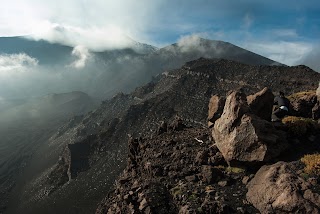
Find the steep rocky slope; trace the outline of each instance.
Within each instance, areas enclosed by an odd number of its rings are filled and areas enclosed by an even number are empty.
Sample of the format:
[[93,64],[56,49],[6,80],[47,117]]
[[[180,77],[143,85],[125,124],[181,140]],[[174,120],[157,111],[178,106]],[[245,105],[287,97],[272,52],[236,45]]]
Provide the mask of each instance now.
[[[254,66],[226,60],[201,59],[186,63],[181,69],[165,72],[155,78],[153,82],[137,89],[130,94],[118,94],[111,99],[103,102],[98,109],[84,116],[75,118],[57,132],[50,140],[51,149],[41,160],[45,161],[55,159],[59,161],[47,171],[35,176],[33,182],[25,186],[17,207],[17,212],[22,209],[26,212],[44,212],[48,213],[67,212],[87,213],[95,210],[96,206],[111,188],[114,181],[126,165],[128,135],[135,137],[152,136],[157,130],[162,121],[172,121],[177,115],[184,119],[186,125],[196,127],[207,127],[207,108],[210,97],[214,94],[224,95],[230,90],[240,89],[247,94],[255,93],[264,87],[268,87],[275,91],[281,90],[289,94],[295,92],[315,89],[320,79],[320,74],[304,66],[289,67],[285,66]],[[194,130],[190,136],[194,138],[199,131]]]
[[28,162],[32,157],[37,149],[44,145],[47,140],[52,136],[61,125],[67,122],[69,118],[79,114],[83,114],[96,107],[97,102],[86,94],[82,92],[72,92],[61,94],[52,94],[19,102],[13,103],[11,106],[0,111],[0,137],[1,135],[0,145],[0,214],[6,207],[9,199],[9,195],[18,183],[23,183],[21,173],[26,169]]
[[[303,155],[320,152],[320,125],[317,121],[307,122],[314,125],[307,128],[308,132],[292,132],[293,124],[298,128],[302,129],[303,123],[285,123],[289,117],[283,119],[284,124],[278,122],[272,123],[262,118],[268,114],[270,120],[272,105],[268,107],[270,111],[262,115],[256,103],[268,101],[272,103],[274,97],[269,95],[269,91],[265,89],[255,95],[247,97],[240,91],[234,91],[228,95],[220,118],[213,122],[214,126],[208,129],[186,127],[183,123],[183,119],[177,118],[169,125],[162,123],[154,136],[134,139],[130,138],[128,142],[128,156],[126,168],[116,181],[113,189],[100,204],[97,209],[96,213],[208,213],[271,213],[318,213],[320,209],[320,158],[313,160],[312,164],[304,160],[307,156]],[[219,108],[209,108],[209,116],[216,112]],[[211,107],[215,104],[210,100]],[[316,153],[313,157],[320,157]],[[311,170],[307,169],[312,166]]]

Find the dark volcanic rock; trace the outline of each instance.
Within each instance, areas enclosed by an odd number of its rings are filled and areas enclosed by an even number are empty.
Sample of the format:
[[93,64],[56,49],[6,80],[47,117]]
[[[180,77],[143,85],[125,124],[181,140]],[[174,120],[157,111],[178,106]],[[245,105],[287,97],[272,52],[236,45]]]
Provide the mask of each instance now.
[[273,103],[274,96],[271,90],[265,87],[264,89],[260,91],[253,95],[249,95],[247,98],[248,104],[253,113],[263,119],[269,121],[271,120],[271,115],[272,111]]
[[259,118],[252,113],[247,103],[247,100],[245,94],[241,92],[232,92],[227,98],[222,116],[215,123],[212,134],[218,148],[221,152],[227,162],[231,164],[233,162],[260,162],[269,161],[278,156],[283,150],[287,148],[286,136],[284,132],[276,130],[270,122]]
[[320,207],[320,195],[312,191],[310,184],[297,174],[297,168],[291,163],[279,162],[269,166],[264,166],[257,172],[255,176],[248,184],[248,188],[247,199],[262,213],[319,213]]
[[[241,180],[232,182],[231,174],[226,172],[226,167],[216,167],[212,165],[203,165],[201,161],[195,162],[197,158],[202,159],[209,158],[217,153],[217,149],[212,147],[207,129],[193,128],[184,128],[183,130],[166,132],[151,138],[133,140],[139,143],[139,151],[129,154],[129,160],[134,159],[136,164],[134,164],[130,161],[120,177],[115,183],[114,188],[104,200],[100,204],[96,212],[97,213],[167,213],[171,214],[182,213],[234,213],[238,206],[243,207],[243,210],[249,212],[257,212],[252,206],[244,203],[246,190]],[[158,168],[162,168],[162,173],[157,173]],[[234,195],[233,189],[236,189],[237,198]],[[196,141],[201,138],[203,142]],[[222,182],[227,185],[222,187]]]
[[90,145],[86,143],[78,143],[74,144],[69,144],[68,146],[70,154],[70,163],[68,171],[69,178],[71,179],[75,177],[76,177],[77,174],[82,171],[86,171],[89,167],[89,159],[90,149]]

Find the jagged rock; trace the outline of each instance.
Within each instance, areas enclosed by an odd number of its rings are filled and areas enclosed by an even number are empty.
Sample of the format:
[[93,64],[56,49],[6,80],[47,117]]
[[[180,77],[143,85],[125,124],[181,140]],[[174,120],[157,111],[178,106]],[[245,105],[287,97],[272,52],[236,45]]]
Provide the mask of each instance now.
[[320,83],[319,81],[319,86],[316,91],[317,101],[317,102],[313,108],[312,111],[312,118],[316,120],[320,119]]
[[201,176],[202,174],[202,179],[204,182],[211,183],[219,181],[222,177],[223,179],[223,175],[222,171],[209,165],[203,165],[202,167]]
[[225,98],[224,97],[220,97],[217,95],[213,95],[215,96],[212,96],[209,102],[208,111],[208,121],[212,123],[212,125],[213,125],[215,121],[219,118],[220,118],[221,114],[222,114],[225,102]]
[[319,81],[319,85],[316,91],[316,94],[319,101],[320,99],[320,83]]
[[70,163],[68,171],[69,178],[73,178],[76,177],[79,172],[87,170],[89,167],[89,157],[88,157],[90,153],[90,145],[87,143],[76,143],[74,144],[69,144],[68,147],[70,154]]
[[168,127],[167,128],[167,123],[165,121],[161,121],[160,125],[157,131],[157,133],[158,135],[163,133],[166,132]]
[[271,117],[273,104],[274,96],[271,90],[266,87],[265,88],[253,95],[249,95],[247,98],[248,104],[253,113],[263,119],[270,121]]
[[319,99],[312,109],[312,117],[315,121],[316,120],[320,119],[320,99]]
[[271,123],[256,116],[251,113],[244,93],[237,91],[231,93],[227,98],[224,110],[222,116],[216,121],[212,132],[212,136],[214,139],[218,148],[227,162],[231,165],[231,162],[262,162],[271,160],[279,155],[287,146],[286,137],[284,132],[276,130]]
[[291,95],[289,98],[291,105],[291,113],[295,116],[310,118],[311,118],[313,114],[316,114],[317,108],[313,109],[317,102],[317,96],[315,92],[314,91],[310,92],[302,92]]
[[170,130],[176,131],[180,131],[184,129],[186,127],[183,123],[183,122],[182,118],[181,118],[177,116],[176,116],[174,120],[170,125],[168,128]]
[[280,162],[268,166],[264,166],[257,172],[255,176],[248,184],[247,200],[253,204],[261,213],[319,213],[319,195],[312,192],[309,188],[310,184],[296,174],[296,169],[293,163]]
[[196,163],[203,164],[207,164],[208,160],[208,151],[206,150],[204,151],[199,151],[196,156],[195,161]]

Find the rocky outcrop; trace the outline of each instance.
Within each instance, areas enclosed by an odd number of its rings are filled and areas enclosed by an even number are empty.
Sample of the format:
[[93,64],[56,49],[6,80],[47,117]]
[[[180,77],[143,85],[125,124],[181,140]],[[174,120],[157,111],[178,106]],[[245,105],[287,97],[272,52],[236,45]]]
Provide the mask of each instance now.
[[312,118],[316,120],[320,119],[320,84],[319,82],[319,86],[316,91],[317,101],[317,102],[313,108],[312,109]]
[[307,182],[297,174],[297,169],[293,163],[279,162],[269,166],[264,166],[257,172],[255,176],[248,184],[248,192],[246,196],[248,201],[252,203],[261,213],[319,213],[320,207],[320,195],[312,191],[309,183]]
[[269,161],[273,159],[286,149],[287,144],[284,132],[276,130],[270,122],[264,120],[253,114],[248,105],[246,95],[239,91],[232,92],[227,98],[222,116],[216,121],[212,132],[212,136],[214,139],[218,148],[225,159],[229,164],[243,162],[262,162]]
[[[185,128],[181,130],[169,130],[152,138],[129,139],[129,155],[128,164],[112,190],[109,194],[100,204],[96,213],[164,213],[168,214],[187,213],[235,213],[238,208],[253,214],[257,210],[251,205],[241,202],[245,198],[246,190],[245,186],[241,181],[245,174],[228,172],[227,171],[226,163],[217,158],[219,152],[217,148],[213,146],[209,136],[209,130],[205,129],[189,128]],[[237,193],[231,191],[229,190],[237,188]],[[235,180],[236,176],[240,179]]]
[[225,102],[225,98],[223,97],[217,96],[219,95],[215,95],[210,98],[208,109],[208,127],[211,128],[214,124],[216,120],[220,118],[223,111],[224,106]]
[[309,91],[305,92],[301,92],[293,94],[288,97],[290,101],[291,105],[291,113],[292,115],[300,117],[311,118],[316,110],[315,109],[313,110],[314,107],[317,103],[317,99],[316,92],[314,91]]
[[249,95],[247,98],[248,104],[253,113],[263,119],[269,121],[271,120],[271,115],[272,111],[273,103],[274,96],[271,90],[266,87],[264,89],[260,91],[253,95]]
[[90,145],[87,143],[76,143],[74,144],[69,144],[68,147],[70,155],[70,163],[68,168],[68,172],[69,180],[75,178],[79,172],[84,171],[86,171],[89,167],[89,161],[90,149]]

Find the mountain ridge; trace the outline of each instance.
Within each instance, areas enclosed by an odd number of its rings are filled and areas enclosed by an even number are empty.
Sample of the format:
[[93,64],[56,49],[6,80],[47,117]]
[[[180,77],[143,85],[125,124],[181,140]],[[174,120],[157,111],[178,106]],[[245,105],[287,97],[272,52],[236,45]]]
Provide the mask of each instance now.
[[[291,93],[316,88],[320,79],[320,74],[302,66],[289,67],[285,66],[248,65],[223,59],[217,60],[201,58],[187,63],[182,68],[162,73],[152,82],[142,87],[138,88],[130,94],[119,94],[110,99],[103,102],[99,108],[78,119],[76,123],[72,121],[58,132],[51,140],[52,159],[60,157],[60,161],[55,164],[49,174],[43,174],[39,178],[36,186],[28,185],[27,190],[22,197],[31,199],[29,202],[21,201],[21,208],[34,204],[32,209],[40,211],[54,200],[56,204],[55,211],[62,211],[69,197],[76,207],[81,207],[85,210],[77,212],[87,212],[96,210],[94,204],[101,200],[101,196],[110,190],[112,181],[116,178],[125,166],[128,134],[136,137],[154,134],[162,120],[170,121],[177,115],[181,116],[188,124],[197,127],[206,126],[207,102],[212,94],[226,94],[229,90],[240,88],[246,93],[256,92],[267,86],[275,91],[282,90],[287,93]],[[79,162],[71,163],[68,151],[74,152],[67,144],[87,144],[91,151]],[[68,167],[78,163],[81,167],[82,160],[89,164],[89,168],[76,167],[72,168],[74,175],[68,177]],[[89,198],[93,200],[91,205],[85,208],[82,203],[86,204]],[[47,187],[47,195],[39,194]],[[74,199],[79,195],[85,195],[84,199]],[[47,175],[52,178],[47,180]],[[64,150],[63,154],[58,152]]]

